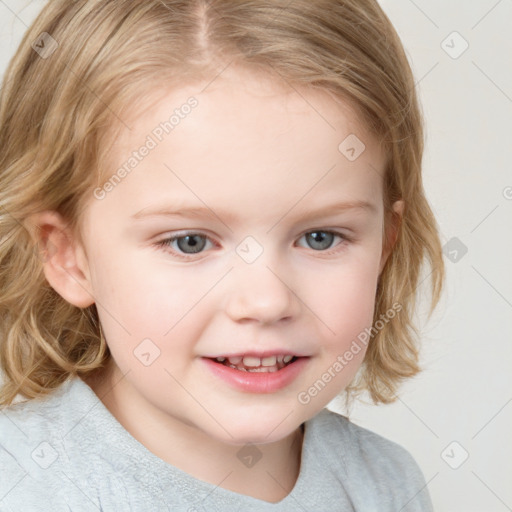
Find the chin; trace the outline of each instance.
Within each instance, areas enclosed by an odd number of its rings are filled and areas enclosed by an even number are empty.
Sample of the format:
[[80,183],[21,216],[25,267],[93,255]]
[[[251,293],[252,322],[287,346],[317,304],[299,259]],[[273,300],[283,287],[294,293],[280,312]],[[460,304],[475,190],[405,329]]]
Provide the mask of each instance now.
[[283,415],[282,411],[277,411],[273,414],[261,411],[251,414],[247,412],[240,414],[235,417],[227,417],[219,418],[219,423],[225,427],[225,430],[217,424],[215,424],[215,433],[211,432],[217,439],[228,444],[234,445],[257,444],[267,444],[279,441],[294,433],[305,420],[298,418],[296,414],[290,414],[291,410]]

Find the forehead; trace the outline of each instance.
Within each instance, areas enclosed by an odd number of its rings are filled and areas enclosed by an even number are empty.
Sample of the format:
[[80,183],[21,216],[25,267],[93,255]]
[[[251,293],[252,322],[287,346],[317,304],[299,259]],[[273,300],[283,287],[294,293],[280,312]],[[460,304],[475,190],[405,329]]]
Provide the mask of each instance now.
[[[353,200],[381,200],[384,157],[378,141],[371,137],[350,105],[324,91],[293,87],[281,81],[235,68],[229,68],[212,81],[199,82],[170,90],[155,89],[144,111],[126,120],[130,129],[122,130],[113,148],[110,177],[123,165],[128,172],[106,199],[111,208],[118,207],[131,214],[154,204],[188,200],[191,206],[208,206],[207,201],[250,213],[275,202],[291,205],[295,202],[308,203],[342,199]],[[152,148],[142,157],[133,160],[144,146]]]

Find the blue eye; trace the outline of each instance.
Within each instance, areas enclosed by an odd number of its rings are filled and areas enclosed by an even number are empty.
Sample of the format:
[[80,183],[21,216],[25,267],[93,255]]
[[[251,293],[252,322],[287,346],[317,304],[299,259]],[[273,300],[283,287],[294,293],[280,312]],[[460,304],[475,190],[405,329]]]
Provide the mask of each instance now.
[[[210,239],[204,235],[194,233],[190,233],[185,235],[171,237],[160,241],[157,245],[167,248],[171,248],[175,252],[179,253],[181,252],[187,255],[191,255],[199,253],[204,249]],[[173,245],[176,241],[177,249]]]
[[199,252],[203,250],[206,245],[206,239],[200,235],[195,234],[193,235],[187,235],[176,239],[179,249],[186,253],[190,248],[190,252],[194,254]]
[[336,233],[329,231],[314,231],[307,233],[303,235],[306,239],[311,248],[322,251],[331,248],[333,244],[335,237],[340,235]]
[[[160,247],[178,257],[185,259],[197,255],[216,245],[208,236],[198,233],[190,232],[180,235],[172,236],[158,242],[154,245]],[[306,233],[299,238],[299,240],[305,239],[308,242],[306,248],[312,249],[317,252],[325,252],[329,254],[334,251],[327,251],[333,247],[335,251],[341,250],[343,245],[351,241],[348,237],[338,232],[326,230],[314,230]],[[340,238],[341,243],[335,244],[335,238]]]

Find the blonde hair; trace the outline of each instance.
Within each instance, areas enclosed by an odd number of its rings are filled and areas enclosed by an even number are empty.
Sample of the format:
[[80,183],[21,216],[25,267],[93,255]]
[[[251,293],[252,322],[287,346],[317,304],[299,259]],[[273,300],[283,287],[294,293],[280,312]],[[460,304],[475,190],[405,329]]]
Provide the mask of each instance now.
[[[261,72],[274,72],[293,85],[328,92],[331,96],[349,101],[356,109],[367,129],[384,144],[388,157],[384,180],[386,223],[391,219],[393,202],[403,198],[405,207],[394,247],[380,277],[376,293],[375,321],[398,303],[402,309],[373,334],[360,373],[345,391],[355,393],[366,390],[375,402],[393,402],[399,382],[418,373],[418,333],[412,322],[421,268],[426,257],[431,265],[431,314],[439,299],[444,277],[444,266],[436,222],[425,196],[422,183],[423,124],[412,72],[397,33],[375,0],[249,0],[245,1],[205,0],[50,0],[26,33],[5,75],[0,103],[0,360],[4,382],[0,392],[0,405],[10,405],[18,394],[29,399],[49,393],[72,375],[86,375],[103,367],[111,356],[103,338],[95,304],[83,309],[73,306],[56,293],[45,279],[42,261],[26,221],[31,214],[45,210],[58,211],[68,221],[73,233],[80,237],[80,214],[106,170],[109,150],[127,114],[141,108],[148,92],[215,76],[233,62]],[[34,45],[42,36],[45,44]]]

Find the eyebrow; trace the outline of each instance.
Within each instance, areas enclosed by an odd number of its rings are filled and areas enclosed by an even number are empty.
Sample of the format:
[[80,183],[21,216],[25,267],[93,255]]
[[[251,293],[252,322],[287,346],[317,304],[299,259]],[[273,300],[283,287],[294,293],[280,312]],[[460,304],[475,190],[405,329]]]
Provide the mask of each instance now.
[[[215,211],[207,207],[189,207],[185,206],[181,208],[174,206],[155,206],[154,208],[146,207],[131,215],[131,219],[138,220],[153,217],[175,217],[198,218],[217,218],[230,219],[235,218],[235,214],[225,211]],[[302,210],[295,216],[302,219],[306,217],[310,218],[315,217],[322,217],[351,210],[361,210],[366,211],[374,215],[378,213],[378,209],[375,204],[365,201],[359,200],[333,204],[314,209],[314,208]],[[294,206],[283,215],[282,219],[287,216],[296,207]]]

